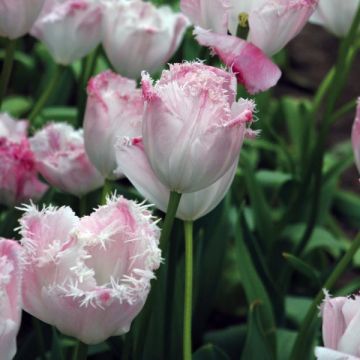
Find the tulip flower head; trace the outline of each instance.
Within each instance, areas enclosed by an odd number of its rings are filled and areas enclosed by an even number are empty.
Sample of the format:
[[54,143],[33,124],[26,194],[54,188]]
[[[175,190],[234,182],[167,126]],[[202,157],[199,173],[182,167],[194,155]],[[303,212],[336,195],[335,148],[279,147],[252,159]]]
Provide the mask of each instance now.
[[47,189],[47,185],[39,181],[37,171],[34,155],[31,150],[29,142],[26,136],[27,128],[27,122],[23,120],[21,121],[16,121],[6,114],[0,114],[0,203],[11,206],[27,201],[30,199],[36,200],[40,199]]
[[66,123],[50,123],[41,130],[36,133],[30,140],[31,148],[35,155],[38,170],[49,183],[63,191],[77,196],[81,196],[102,186],[104,182],[104,178],[91,163],[85,151],[84,144],[83,134],[82,130],[76,130]]
[[166,63],[176,51],[183,37],[184,32],[188,25],[188,21],[186,17],[179,13],[174,13],[168,6],[164,6],[157,8],[150,2],[145,2],[137,0],[110,0],[104,4],[103,37],[103,45],[106,53],[110,61],[116,70],[122,75],[135,79],[139,78],[142,70],[145,70],[151,73]]
[[215,182],[229,170],[238,156],[243,140],[244,124],[252,122],[254,107],[254,102],[241,99],[235,102],[236,88],[236,79],[234,75],[218,68],[207,66],[201,63],[170,64],[170,70],[164,70],[159,81],[153,85],[149,76],[144,72],[142,79],[142,88],[146,103],[143,121],[143,139],[145,151],[152,169],[161,182],[170,190],[182,193],[193,192],[206,188]]
[[353,360],[358,360],[360,357],[360,333],[357,331],[359,326],[360,316],[360,296],[356,295],[352,295],[348,297],[340,297],[332,298],[326,293],[325,299],[321,307],[321,312],[323,320],[323,324],[322,328],[323,334],[324,347],[316,347],[315,354],[318,360],[344,359]]
[[111,179],[118,178],[123,175],[113,173],[116,168],[115,145],[118,139],[125,136],[130,137],[136,137],[141,135],[143,110],[144,110],[144,102],[140,88],[136,90],[136,81],[125,78],[110,71],[106,71],[90,79],[87,89],[88,97],[84,121],[84,138],[86,151],[91,161],[104,177]]
[[11,360],[14,356],[16,352],[16,337],[20,326],[21,318],[21,310],[22,306],[21,301],[21,286],[22,276],[21,253],[21,247],[16,241],[0,238],[0,340],[1,360]]
[[2,0],[0,3],[0,36],[7,37],[11,39],[15,39],[20,37],[24,35],[29,32],[33,24],[39,15],[42,8],[45,0]]
[[310,19],[310,21],[316,24],[324,26],[328,31],[339,37],[344,37],[348,32],[352,23],[359,5],[360,5],[360,0],[348,0],[344,1],[340,0],[320,0],[317,9],[313,15]]
[[358,98],[357,103],[357,109],[355,119],[352,127],[352,131],[351,138],[355,161],[356,166],[360,174],[360,98]]
[[45,322],[55,326],[63,333],[75,337],[88,344],[99,343],[114,335],[120,335],[128,331],[132,321],[142,308],[150,288],[150,280],[154,278],[154,270],[160,266],[161,255],[158,245],[160,232],[147,206],[140,205],[124,198],[114,196],[88,216],[78,218],[69,207],[56,208],[50,207],[39,210],[32,205],[24,207],[25,213],[19,222],[25,262],[23,288],[24,308],[29,313]]
[[101,42],[101,26],[102,18],[101,5],[91,0],[46,0],[45,6],[43,11],[31,30],[31,34],[44,43],[53,57],[55,62],[62,65],[68,65],[74,61],[83,57],[93,50]]

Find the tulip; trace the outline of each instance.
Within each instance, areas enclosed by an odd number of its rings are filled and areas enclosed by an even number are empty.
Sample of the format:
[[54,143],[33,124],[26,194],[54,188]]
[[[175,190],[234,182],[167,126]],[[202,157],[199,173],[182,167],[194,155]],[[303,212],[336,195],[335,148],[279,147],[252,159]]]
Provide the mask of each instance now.
[[360,296],[354,295],[347,297],[341,297],[331,298],[327,293],[321,308],[323,323],[322,329],[323,335],[324,347],[316,347],[315,354],[318,360],[324,360],[339,359],[360,360],[360,334],[358,330],[360,322]]
[[46,0],[45,6],[43,11],[31,30],[31,34],[45,44],[57,64],[64,65],[68,65],[74,61],[83,57],[93,50],[101,42],[101,25],[102,19],[101,4],[90,0]]
[[356,13],[357,9],[360,4],[360,0],[348,0],[344,1],[338,0],[320,0],[319,3],[318,8],[310,19],[311,22],[324,26],[330,32],[339,37],[343,37],[347,34],[349,30]]
[[25,213],[20,221],[21,242],[24,248],[24,264],[23,299],[25,311],[47,323],[55,326],[63,333],[77,338],[87,344],[97,344],[112,336],[124,334],[129,330],[131,322],[143,307],[150,288],[150,280],[154,278],[154,270],[158,268],[161,260],[161,255],[158,247],[160,231],[147,207],[121,197],[108,198],[106,205],[101,206],[88,216],[78,218],[69,207],[56,208],[50,207],[39,210],[32,205],[24,207]]
[[77,196],[81,196],[102,186],[105,180],[90,162],[85,150],[82,130],[75,130],[69,125],[65,123],[51,123],[35,134],[30,140],[32,151],[34,152],[38,169],[42,176],[52,185],[63,191]]
[[136,81],[125,78],[110,71],[106,71],[90,79],[87,89],[88,97],[84,121],[84,131],[85,149],[91,161],[102,175],[109,179],[121,178],[121,174],[115,175],[114,170],[116,169],[115,144],[118,138],[122,138],[123,136],[136,137],[141,135],[142,119],[144,103],[140,89],[136,89]]
[[254,108],[253,102],[242,99],[235,101],[236,89],[236,79],[234,75],[218,68],[207,66],[201,63],[170,64],[170,70],[163,71],[160,79],[153,87],[150,77],[144,73],[142,79],[142,88],[146,103],[143,121],[143,138],[145,151],[153,171],[159,179],[169,190],[181,193],[194,192],[208,187],[226,173],[234,163],[239,154],[243,140],[244,124],[251,121]]
[[14,356],[16,352],[16,338],[21,322],[21,310],[22,306],[21,301],[21,291],[22,269],[20,258],[21,258],[21,247],[16,241],[0,238],[0,296],[1,300],[0,315],[0,338],[1,360],[11,360]]
[[352,132],[351,137],[353,150],[355,159],[355,163],[357,168],[360,174],[360,96],[357,101],[357,109],[355,119],[352,128]]
[[36,200],[40,199],[48,187],[37,178],[37,170],[33,153],[32,152],[26,135],[27,121],[16,121],[7,114],[0,114],[0,203],[10,206],[12,206],[31,199]]
[[11,39],[15,39],[20,37],[26,34],[31,28],[36,19],[39,15],[42,8],[45,0],[2,0],[0,3],[0,36],[7,37]]
[[141,70],[153,72],[166,63],[176,51],[183,37],[184,32],[188,24],[188,20],[180,13],[176,14],[167,6],[157,8],[149,2],[145,2],[137,0],[110,0],[104,4],[103,35],[103,45],[106,53],[111,63],[118,72],[123,75],[134,79],[139,78]]
[[[166,211],[170,194],[170,190],[164,186],[156,176],[150,165],[145,153],[142,138],[133,138],[132,140],[124,139],[116,145],[117,153],[116,153],[118,164],[118,171],[124,174],[139,192],[150,202],[165,213]],[[195,220],[207,214],[215,208],[225,196],[233,180],[237,167],[238,158],[226,173],[218,180],[207,188],[193,193],[187,193],[182,195],[177,212],[176,217],[184,221]]]

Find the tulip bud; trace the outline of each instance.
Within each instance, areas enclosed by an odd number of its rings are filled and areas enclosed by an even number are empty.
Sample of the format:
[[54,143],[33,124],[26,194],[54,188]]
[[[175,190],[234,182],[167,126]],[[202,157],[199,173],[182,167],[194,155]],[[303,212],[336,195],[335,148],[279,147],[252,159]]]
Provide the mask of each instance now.
[[48,187],[37,178],[37,171],[34,156],[31,150],[27,137],[27,121],[16,121],[6,114],[0,114],[0,203],[10,206],[12,206],[31,199],[36,200],[42,197]]
[[0,338],[1,360],[11,360],[14,356],[16,352],[16,337],[20,326],[21,318],[21,311],[22,307],[21,300],[21,292],[22,270],[20,256],[21,258],[21,247],[16,241],[0,238],[0,322]]
[[81,196],[102,186],[105,180],[90,162],[84,148],[83,130],[75,130],[69,125],[65,123],[54,123],[48,125],[34,135],[30,140],[32,151],[34,152],[38,169],[42,176],[52,185],[63,191],[77,196]]
[[69,207],[56,208],[50,207],[39,210],[32,206],[24,207],[25,213],[20,221],[20,228],[25,261],[23,288],[24,310],[45,322],[55,326],[63,333],[77,338],[87,344],[97,344],[111,336],[120,335],[128,331],[132,321],[142,308],[150,288],[150,280],[154,278],[153,271],[160,266],[161,256],[158,246],[160,232],[146,206],[141,206],[122,197],[107,199],[107,204],[98,208],[90,215],[79,219]]
[[20,37],[26,34],[31,28],[36,19],[39,15],[42,8],[45,0],[4,0],[0,2],[0,36],[7,37],[11,39],[15,39]]
[[145,70],[152,72],[156,70],[167,62],[175,52],[181,42],[185,30],[188,25],[187,19],[181,14],[173,13],[169,6],[165,6],[157,8],[149,2],[145,2],[137,0],[112,0],[104,3],[103,36],[103,45],[106,53],[110,61],[114,67],[120,74],[134,79],[139,78],[141,70]]
[[348,0],[344,1],[338,0],[319,0],[319,4],[316,11],[310,19],[311,22],[324,26],[330,32],[339,37],[344,37],[348,32],[355,16],[357,9],[360,4],[360,0]]
[[136,89],[136,81],[125,78],[110,71],[105,71],[90,80],[87,89],[88,97],[84,121],[84,129],[85,149],[91,161],[105,178],[111,179],[120,178],[121,174],[113,174],[116,168],[115,145],[118,139],[125,136],[130,137],[136,137],[141,135],[142,120],[144,103],[140,89]]
[[[156,176],[150,165],[145,153],[142,138],[135,138],[130,140],[126,139],[119,141],[116,147],[117,151],[118,171],[124,174],[139,192],[151,203],[164,212],[166,211],[170,195],[170,190],[165,186],[161,182]],[[186,193],[182,195],[176,215],[177,218],[187,221],[189,220],[193,221],[207,214],[215,208],[225,196],[232,182],[237,168],[238,158],[236,158],[235,162],[223,176],[210,186],[202,190],[191,193]]]
[[163,71],[161,79],[153,86],[148,75],[143,74],[142,81],[143,94],[146,100],[146,108],[143,121],[143,138],[146,155],[154,172],[161,182],[170,190],[182,193],[198,191],[211,185],[227,172],[234,163],[239,154],[243,140],[244,124],[251,121],[254,108],[253,102],[242,99],[235,103],[236,87],[236,79],[234,75],[218,68],[207,66],[201,63],[170,64],[170,70]]
[[352,127],[352,131],[351,138],[355,161],[356,166],[360,174],[360,96],[357,101],[357,109],[355,119]]
[[100,4],[90,0],[68,0],[64,1],[58,0],[47,0],[43,11],[31,30],[31,34],[45,43],[55,62],[62,65],[68,65],[74,61],[83,57],[93,50],[101,42],[101,24],[102,16]]
[[317,347],[315,351],[316,358],[320,360],[343,359],[355,360],[360,358],[360,333],[357,331],[360,324],[360,296],[356,295],[351,295],[348,297],[341,297],[331,298],[326,292],[326,296],[321,308],[323,323],[322,329],[323,335],[324,347]]

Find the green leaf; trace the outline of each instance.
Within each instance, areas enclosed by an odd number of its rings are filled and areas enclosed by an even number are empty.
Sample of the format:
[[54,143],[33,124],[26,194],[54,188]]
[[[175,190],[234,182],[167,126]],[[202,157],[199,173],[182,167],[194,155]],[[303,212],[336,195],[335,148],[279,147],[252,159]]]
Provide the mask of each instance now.
[[192,357],[193,360],[230,360],[230,358],[219,348],[211,344],[208,344],[203,346],[194,353]]
[[283,257],[288,261],[293,268],[307,277],[312,281],[316,282],[318,286],[321,286],[321,284],[318,271],[308,264],[299,258],[291,254],[287,253],[283,253]]
[[58,360],[64,360],[64,358],[61,345],[61,341],[56,329],[53,326],[52,329],[52,336],[51,355],[51,359]]
[[278,351],[277,358],[277,360],[289,360],[290,358],[291,351],[296,338],[297,333],[294,331],[286,329],[278,329],[277,332],[277,348],[282,350]]
[[312,299],[304,297],[288,296],[285,301],[285,305],[287,317],[290,320],[296,325],[300,325],[304,319],[307,312],[312,303]]
[[261,171],[256,172],[256,178],[257,180],[262,186],[272,188],[280,188],[283,184],[292,179],[292,178],[291,174],[286,173],[279,171],[259,170]]
[[359,228],[360,220],[360,199],[359,195],[349,191],[339,191],[335,194],[334,203],[334,207],[338,213],[339,213],[345,218],[344,220],[350,225],[357,229]]
[[259,301],[254,301],[250,306],[248,317],[248,331],[246,340],[244,348],[241,357],[242,360],[256,359],[269,360],[275,359],[274,355],[270,348],[266,339],[267,335],[266,331],[263,327],[263,324],[261,320],[261,309],[264,305]]
[[2,111],[8,113],[14,117],[15,117],[19,118],[20,117],[29,111],[32,105],[32,101],[28,98],[20,96],[10,96],[12,97],[7,97],[4,101],[2,107]]

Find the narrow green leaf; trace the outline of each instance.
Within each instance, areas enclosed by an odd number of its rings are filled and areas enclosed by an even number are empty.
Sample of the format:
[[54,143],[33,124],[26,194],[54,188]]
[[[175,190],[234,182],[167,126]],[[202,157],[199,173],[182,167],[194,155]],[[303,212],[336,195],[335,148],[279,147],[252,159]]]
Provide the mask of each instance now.
[[18,117],[20,117],[29,111],[32,105],[32,101],[28,98],[20,96],[13,96],[5,98],[5,99],[2,105],[2,111],[8,113],[14,117],[20,118]]
[[317,286],[321,284],[319,277],[319,273],[311,266],[299,258],[291,254],[287,253],[283,253],[283,256],[290,264],[295,270],[301,273],[307,277],[312,281],[316,282]]
[[207,344],[202,347],[193,354],[192,359],[195,360],[230,360],[230,358],[219,348],[211,344]]

